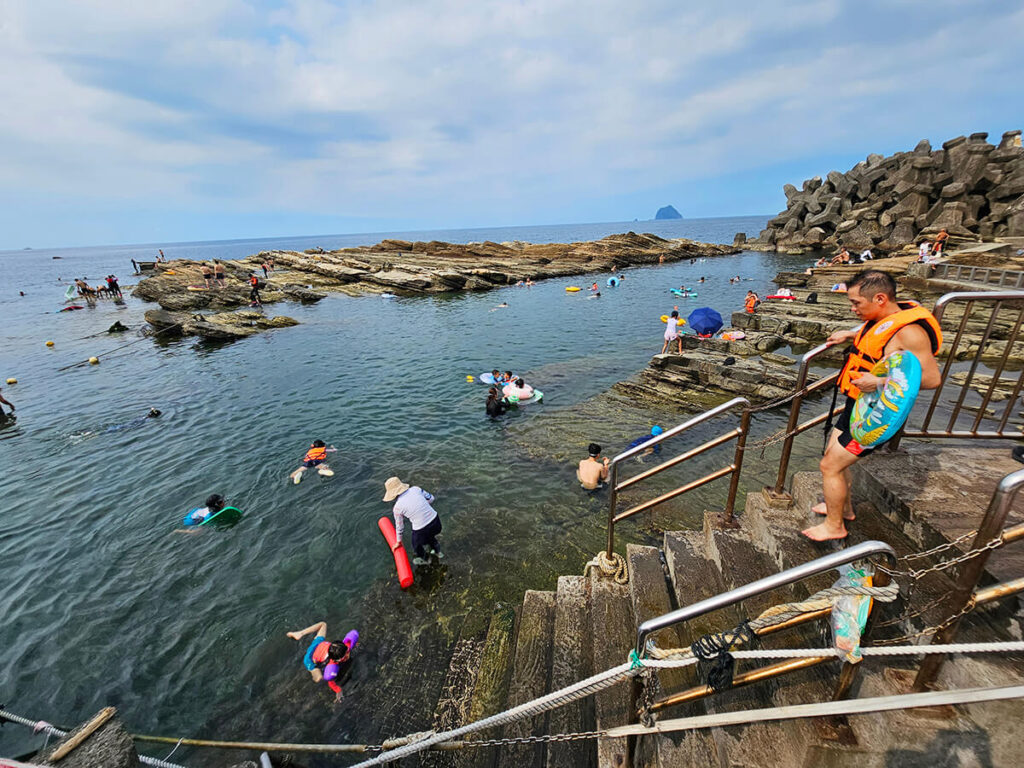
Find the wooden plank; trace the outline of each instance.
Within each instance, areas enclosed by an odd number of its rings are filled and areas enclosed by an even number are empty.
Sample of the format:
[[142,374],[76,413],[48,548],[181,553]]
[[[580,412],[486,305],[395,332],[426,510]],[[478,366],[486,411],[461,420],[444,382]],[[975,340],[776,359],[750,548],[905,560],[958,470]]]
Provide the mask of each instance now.
[[50,755],[49,762],[56,762],[65,757],[84,742],[97,730],[116,714],[116,709],[112,707],[106,707],[80,729],[73,734]]

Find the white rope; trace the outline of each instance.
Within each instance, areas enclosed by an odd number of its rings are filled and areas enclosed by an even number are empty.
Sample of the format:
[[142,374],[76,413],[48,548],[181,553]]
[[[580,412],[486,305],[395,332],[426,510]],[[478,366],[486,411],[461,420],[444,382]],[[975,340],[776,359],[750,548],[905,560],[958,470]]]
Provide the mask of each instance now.
[[[0,709],[0,719],[16,723],[32,728],[37,733],[41,732],[61,738],[67,736],[68,732],[57,728],[44,721],[34,721],[14,714],[4,709]],[[184,768],[183,766],[139,754],[139,762],[159,768]]]
[[[645,659],[636,663],[623,664],[547,695],[476,722],[448,731],[434,734],[357,764],[353,768],[383,764],[424,750],[441,743],[459,738],[467,734],[516,721],[558,707],[599,691],[642,672],[645,668],[650,669],[687,667],[696,664],[698,659],[690,657],[677,659]],[[1024,641],[909,646],[865,647],[861,649],[864,656],[889,656],[994,652],[1002,653],[1024,651]],[[736,659],[777,658],[797,658],[813,656],[841,656],[841,652],[833,648],[811,649],[773,649],[741,650],[730,652]]]
[[601,736],[611,738],[699,729],[810,717],[834,715],[853,715],[914,708],[976,703],[1024,697],[1024,685],[996,688],[978,688],[930,692],[776,707],[656,721],[651,728],[639,724],[622,726],[608,729]]

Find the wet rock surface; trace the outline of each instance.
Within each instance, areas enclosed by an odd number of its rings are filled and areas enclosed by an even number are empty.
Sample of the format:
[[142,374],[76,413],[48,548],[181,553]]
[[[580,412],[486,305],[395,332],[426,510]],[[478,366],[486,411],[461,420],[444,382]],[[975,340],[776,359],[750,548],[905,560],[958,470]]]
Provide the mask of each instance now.
[[1005,132],[998,146],[989,143],[985,132],[946,141],[939,150],[923,139],[913,150],[884,157],[873,153],[845,173],[836,171],[804,181],[801,189],[786,184],[787,209],[768,222],[768,226],[755,239],[746,241],[748,248],[798,253],[815,249],[833,249],[842,243],[851,248],[873,248],[885,251],[899,250],[932,236],[944,227],[949,233],[951,246],[990,238],[1024,236],[1024,150],[1021,146],[1021,130]]

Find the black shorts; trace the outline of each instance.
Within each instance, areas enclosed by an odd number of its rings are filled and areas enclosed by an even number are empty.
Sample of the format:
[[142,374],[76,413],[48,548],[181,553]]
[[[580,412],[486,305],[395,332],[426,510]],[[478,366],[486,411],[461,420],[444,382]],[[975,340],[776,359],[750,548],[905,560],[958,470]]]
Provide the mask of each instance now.
[[860,457],[869,455],[874,451],[874,447],[865,447],[860,445],[853,437],[850,431],[850,424],[854,410],[856,399],[848,396],[842,412],[838,418],[838,421],[835,425],[839,432],[838,441],[841,446],[853,455]]

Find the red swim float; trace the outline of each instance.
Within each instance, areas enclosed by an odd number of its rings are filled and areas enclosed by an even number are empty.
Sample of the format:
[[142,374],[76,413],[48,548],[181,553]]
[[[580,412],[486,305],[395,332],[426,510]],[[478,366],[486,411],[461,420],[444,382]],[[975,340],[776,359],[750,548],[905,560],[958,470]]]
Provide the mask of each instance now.
[[[403,545],[399,542],[397,549],[392,549],[395,565],[401,588],[405,589],[412,585],[414,580],[412,569],[406,552]],[[378,521],[378,526],[390,549],[394,546],[395,542],[398,541],[393,522],[388,516],[382,516]]]
[[767,295],[766,298],[769,299],[777,299],[790,300],[794,301],[798,298],[794,296],[780,295]]

